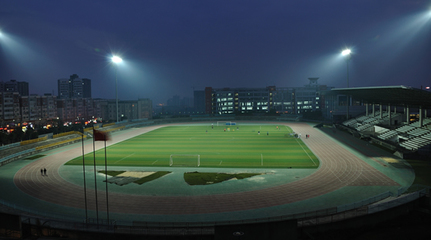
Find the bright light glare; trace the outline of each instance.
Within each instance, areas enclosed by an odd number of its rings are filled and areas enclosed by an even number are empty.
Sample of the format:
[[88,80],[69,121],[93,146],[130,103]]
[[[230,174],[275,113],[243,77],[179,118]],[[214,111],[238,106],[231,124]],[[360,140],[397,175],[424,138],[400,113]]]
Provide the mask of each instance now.
[[115,63],[121,63],[123,61],[120,57],[116,56],[114,56],[110,59]]
[[348,55],[352,52],[351,51],[350,49],[345,49],[347,50],[343,50],[341,54],[344,56]]

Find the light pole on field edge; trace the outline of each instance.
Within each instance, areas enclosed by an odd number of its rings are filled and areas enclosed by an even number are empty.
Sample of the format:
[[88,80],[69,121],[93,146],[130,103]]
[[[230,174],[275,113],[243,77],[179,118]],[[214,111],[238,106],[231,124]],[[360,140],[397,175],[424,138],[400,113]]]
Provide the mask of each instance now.
[[[350,49],[346,49],[341,52],[342,56],[344,56],[346,61],[347,77],[347,88],[349,88],[349,62],[351,58],[351,51]],[[347,95],[347,107],[346,120],[350,119],[349,118],[349,111],[350,97],[351,96]]]
[[116,122],[120,122],[117,120],[119,120],[118,115],[119,115],[118,110],[118,89],[117,78],[117,74],[118,64],[122,62],[122,60],[121,58],[117,56],[113,56],[111,59],[114,64],[115,62],[115,87],[116,103]]

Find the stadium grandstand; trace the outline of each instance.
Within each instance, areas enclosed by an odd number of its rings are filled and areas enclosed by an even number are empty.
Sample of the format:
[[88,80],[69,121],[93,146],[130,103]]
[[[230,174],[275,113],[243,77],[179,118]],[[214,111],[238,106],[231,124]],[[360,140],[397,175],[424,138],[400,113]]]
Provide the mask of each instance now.
[[341,94],[349,96],[362,102],[365,106],[365,113],[342,122],[339,126],[363,138],[368,138],[373,142],[394,151],[396,155],[402,157],[413,156],[423,158],[428,158],[431,154],[431,119],[428,112],[431,107],[431,93],[425,90],[402,86],[388,86],[383,87],[346,88],[332,89],[332,94]]

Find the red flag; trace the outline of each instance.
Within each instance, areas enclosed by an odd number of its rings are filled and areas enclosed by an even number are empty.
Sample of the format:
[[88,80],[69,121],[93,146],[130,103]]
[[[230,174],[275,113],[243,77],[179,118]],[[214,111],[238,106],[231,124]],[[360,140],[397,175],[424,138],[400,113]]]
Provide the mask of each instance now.
[[96,141],[105,141],[109,140],[109,137],[107,133],[106,132],[100,131],[93,129],[93,134],[95,142]]

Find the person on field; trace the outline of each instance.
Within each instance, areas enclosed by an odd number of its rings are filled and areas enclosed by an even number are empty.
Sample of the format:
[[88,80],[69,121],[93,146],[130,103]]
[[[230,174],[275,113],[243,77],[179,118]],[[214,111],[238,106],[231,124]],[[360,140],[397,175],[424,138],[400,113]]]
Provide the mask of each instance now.
[[43,169],[40,170],[41,172],[42,177],[44,174],[43,173]]
[[43,171],[44,175],[47,176],[46,172],[47,172],[46,168],[44,168]]

